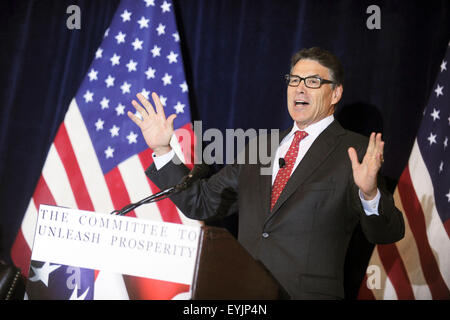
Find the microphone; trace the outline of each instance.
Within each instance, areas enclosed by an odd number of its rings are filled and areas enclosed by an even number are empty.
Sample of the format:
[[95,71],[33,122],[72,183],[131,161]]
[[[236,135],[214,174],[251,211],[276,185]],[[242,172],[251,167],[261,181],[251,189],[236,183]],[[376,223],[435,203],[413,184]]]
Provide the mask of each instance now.
[[201,179],[205,177],[209,174],[210,170],[210,166],[206,164],[196,164],[192,169],[189,173],[189,174],[184,177],[179,184],[175,186],[176,190],[181,191],[186,189],[190,187],[194,181]]
[[279,168],[282,169],[286,164],[285,159],[283,158],[279,158]]
[[125,215],[127,213],[144,204],[153,202],[161,200],[166,198],[173,194],[186,189],[190,187],[194,181],[205,177],[209,174],[210,168],[207,164],[200,164],[198,165],[194,165],[193,169],[182,179],[180,183],[176,185],[152,195],[139,201],[135,203],[131,203],[119,210],[114,210],[111,214],[121,215]]

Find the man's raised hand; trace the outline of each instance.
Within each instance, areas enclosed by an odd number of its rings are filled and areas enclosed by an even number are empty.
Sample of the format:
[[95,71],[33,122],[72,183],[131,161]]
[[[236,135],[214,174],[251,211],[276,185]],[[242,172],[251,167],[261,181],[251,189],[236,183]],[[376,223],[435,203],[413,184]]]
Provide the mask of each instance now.
[[377,195],[377,174],[383,162],[383,155],[384,141],[381,140],[381,133],[376,134],[373,132],[370,137],[368,146],[362,162],[359,163],[356,151],[354,148],[350,147],[348,150],[349,157],[351,161],[353,171],[353,175],[355,183],[359,188],[363,194],[366,200],[371,200]]
[[141,104],[134,100],[133,99],[132,104],[142,117],[142,120],[140,119],[130,111],[127,114],[132,121],[137,125],[138,125],[148,146],[152,149],[157,156],[163,155],[171,150],[169,143],[174,132],[173,125],[174,120],[177,114],[173,114],[166,118],[163,106],[157,94],[152,92],[152,97],[156,110],[156,112],[152,105],[140,92],[137,96]]

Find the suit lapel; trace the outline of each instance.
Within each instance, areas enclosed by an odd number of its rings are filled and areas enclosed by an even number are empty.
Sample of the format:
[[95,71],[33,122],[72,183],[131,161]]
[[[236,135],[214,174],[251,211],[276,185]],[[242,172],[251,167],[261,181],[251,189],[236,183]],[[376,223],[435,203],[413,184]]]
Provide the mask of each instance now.
[[295,170],[288,181],[272,211],[268,217],[268,219],[274,215],[280,207],[305,180],[311,175],[334,150],[338,144],[337,142],[338,136],[345,133],[344,129],[334,120],[316,139],[307,152],[304,157]]

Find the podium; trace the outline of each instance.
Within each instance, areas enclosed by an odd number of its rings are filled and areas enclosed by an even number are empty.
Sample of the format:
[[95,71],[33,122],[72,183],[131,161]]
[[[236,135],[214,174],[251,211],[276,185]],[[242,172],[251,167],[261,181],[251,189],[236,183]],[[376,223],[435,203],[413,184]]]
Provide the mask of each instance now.
[[[98,213],[52,206],[40,205],[26,291],[28,299],[176,299],[181,297],[196,300],[219,299],[259,299],[287,299],[289,296],[267,269],[250,255],[227,230],[222,228],[193,226]],[[146,293],[157,292],[158,294],[147,295]]]
[[249,253],[244,249],[226,229],[214,227],[202,227],[196,266],[192,287],[193,294],[191,299],[198,300],[215,299],[219,300],[224,299],[230,300],[235,299],[249,300],[280,299],[289,299],[288,295],[278,282],[262,264],[251,257]]

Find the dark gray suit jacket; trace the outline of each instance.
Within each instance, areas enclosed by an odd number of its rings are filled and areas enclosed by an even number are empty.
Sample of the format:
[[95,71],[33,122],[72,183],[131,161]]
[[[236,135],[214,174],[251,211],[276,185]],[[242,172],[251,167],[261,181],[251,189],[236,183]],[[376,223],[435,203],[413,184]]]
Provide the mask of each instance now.
[[[335,299],[344,298],[343,280],[345,256],[351,236],[359,222],[365,235],[370,242],[380,244],[392,243],[401,239],[404,234],[404,224],[401,212],[396,209],[391,195],[379,180],[379,188],[381,195],[378,211],[380,216],[367,216],[362,207],[357,188],[353,180],[351,164],[346,150],[351,146],[355,148],[361,161],[366,150],[368,139],[358,134],[343,129],[335,120],[317,138],[293,173],[275,206],[270,213],[271,175],[260,175],[261,164],[242,164],[228,165],[208,179],[197,181],[189,189],[171,197],[177,206],[190,218],[204,220],[217,215],[227,216],[238,211],[239,215],[238,240],[254,258],[261,261],[287,291],[293,299]],[[152,165],[146,171],[147,176],[162,189],[176,184],[190,171],[183,165],[177,165],[170,162],[159,170]],[[281,140],[290,130],[287,130],[280,136]]]

